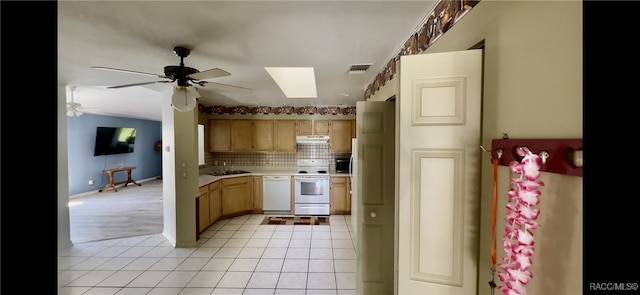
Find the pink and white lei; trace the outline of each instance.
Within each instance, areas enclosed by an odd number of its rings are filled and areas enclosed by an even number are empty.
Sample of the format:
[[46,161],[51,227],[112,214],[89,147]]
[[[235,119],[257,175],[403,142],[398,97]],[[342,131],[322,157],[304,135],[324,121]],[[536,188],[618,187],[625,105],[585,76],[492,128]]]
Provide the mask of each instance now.
[[540,226],[536,221],[540,212],[535,206],[539,204],[539,187],[545,184],[537,179],[540,175],[541,159],[538,155],[534,154],[525,147],[519,147],[518,154],[523,157],[520,162],[512,161],[509,166],[512,172],[519,174],[519,177],[511,179],[511,188],[508,194],[511,200],[507,203],[506,224],[505,234],[502,240],[506,254],[502,257],[503,263],[499,266],[502,271],[498,273],[499,279],[505,284],[498,287],[504,295],[526,295],[526,285],[533,276],[529,268],[532,263],[531,257],[534,250],[533,230]]

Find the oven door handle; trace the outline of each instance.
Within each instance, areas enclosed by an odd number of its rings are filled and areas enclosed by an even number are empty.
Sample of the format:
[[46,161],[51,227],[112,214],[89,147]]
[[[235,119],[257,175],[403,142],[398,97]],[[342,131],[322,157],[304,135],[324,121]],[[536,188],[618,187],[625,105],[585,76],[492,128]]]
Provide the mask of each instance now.
[[303,181],[308,180],[312,181],[319,180],[327,180],[330,178],[327,176],[304,176],[300,177],[296,176],[293,178],[297,181]]

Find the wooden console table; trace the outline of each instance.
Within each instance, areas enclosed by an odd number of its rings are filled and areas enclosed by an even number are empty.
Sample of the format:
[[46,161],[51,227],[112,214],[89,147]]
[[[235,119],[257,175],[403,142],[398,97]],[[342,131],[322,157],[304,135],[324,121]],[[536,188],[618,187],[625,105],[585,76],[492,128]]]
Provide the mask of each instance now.
[[[123,184],[124,184],[125,188],[129,183],[137,184],[135,185],[142,186],[133,179],[132,178],[131,173],[132,175],[132,170],[137,168],[134,166],[129,166],[127,167],[123,167],[108,169],[103,170],[103,172],[109,175],[109,183],[99,190],[99,192],[101,192],[109,188],[113,188],[114,191],[117,192],[116,185]],[[122,171],[127,171],[127,180],[118,182],[114,182],[114,176],[115,172],[120,172]]]

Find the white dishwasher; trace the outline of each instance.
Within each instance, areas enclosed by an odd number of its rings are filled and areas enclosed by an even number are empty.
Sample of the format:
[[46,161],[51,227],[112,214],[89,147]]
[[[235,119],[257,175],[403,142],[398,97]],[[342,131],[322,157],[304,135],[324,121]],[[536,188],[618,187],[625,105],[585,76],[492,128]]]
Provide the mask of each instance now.
[[263,176],[263,206],[264,214],[282,214],[291,215],[291,176],[287,175],[271,175],[269,176]]

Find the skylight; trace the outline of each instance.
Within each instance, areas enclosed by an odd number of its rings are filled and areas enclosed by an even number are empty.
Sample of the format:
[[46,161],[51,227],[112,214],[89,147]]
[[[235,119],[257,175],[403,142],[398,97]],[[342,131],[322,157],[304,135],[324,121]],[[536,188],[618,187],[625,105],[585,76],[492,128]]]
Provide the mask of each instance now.
[[272,78],[278,85],[287,98],[317,98],[317,93],[315,81],[314,69],[311,67],[265,67],[266,71],[270,74]]

